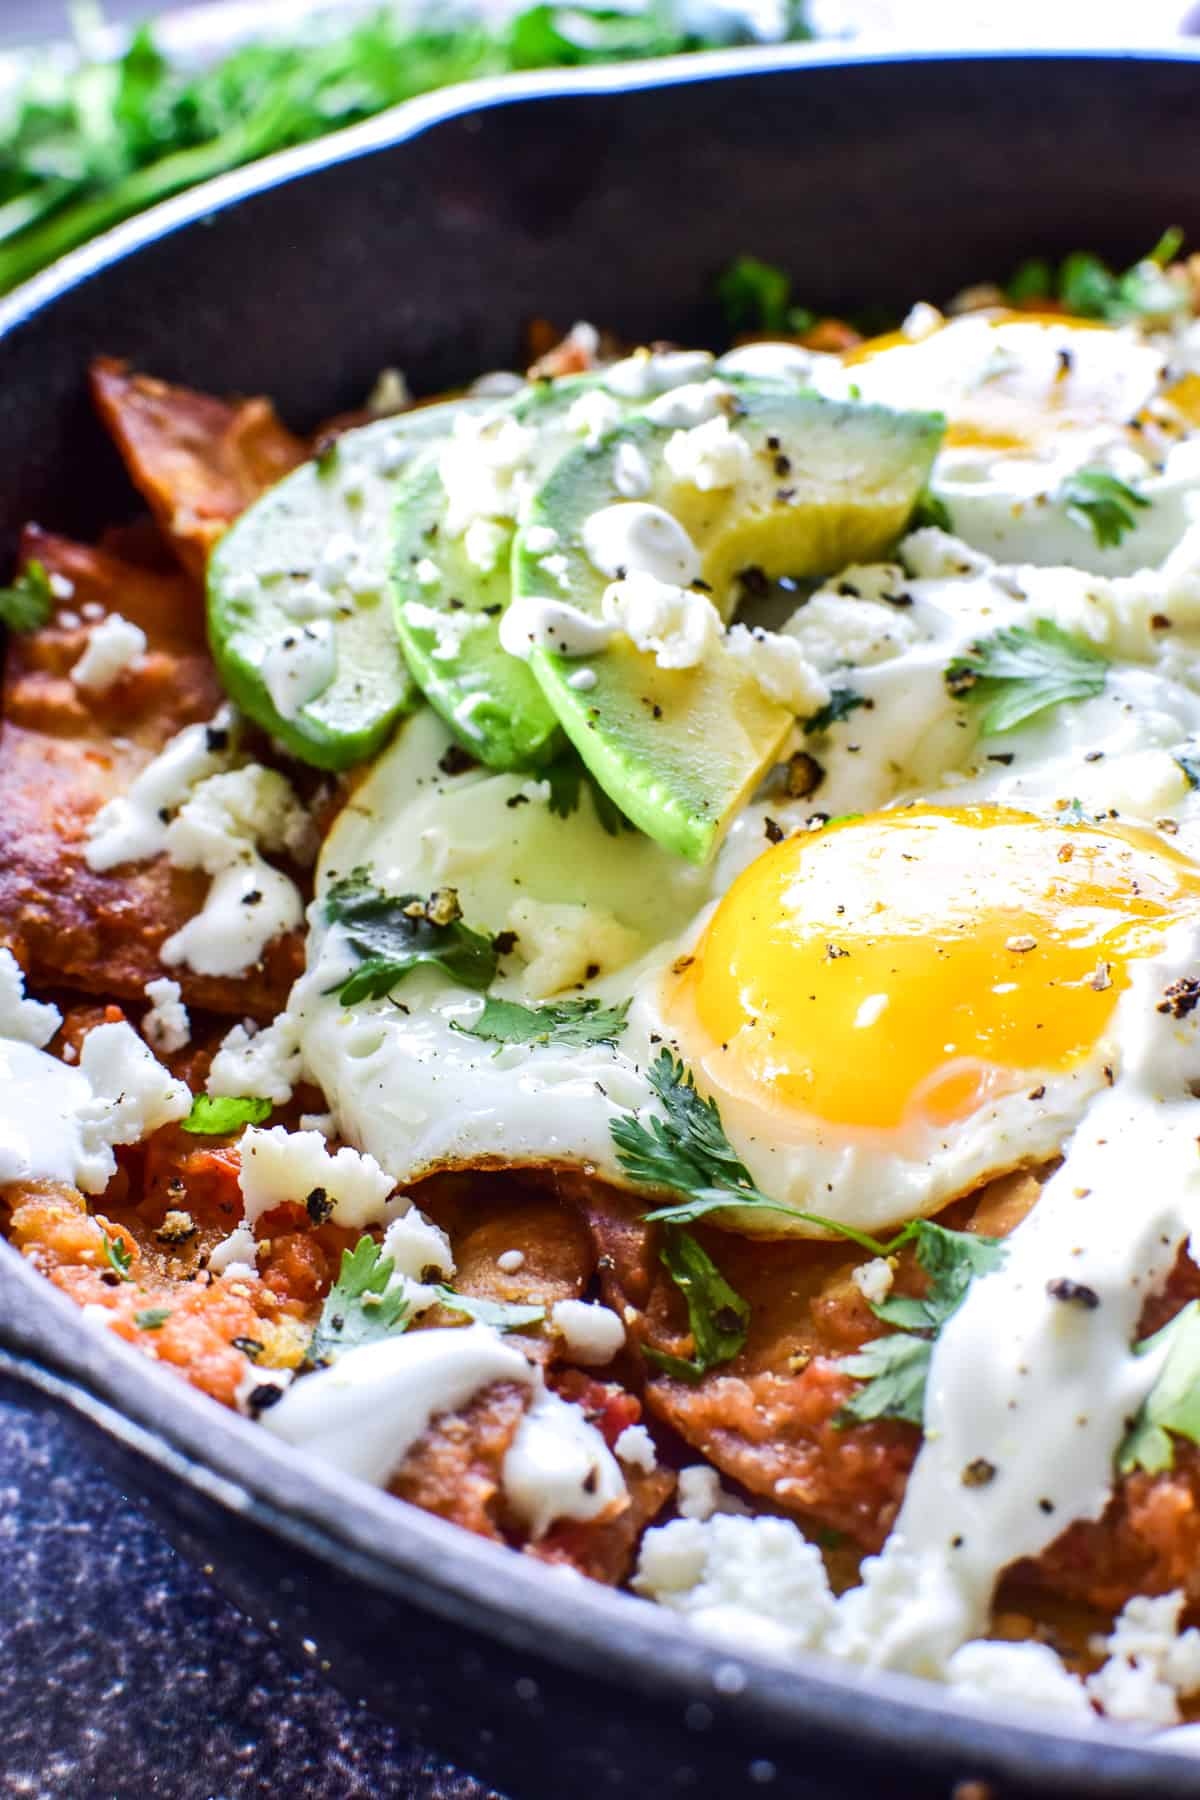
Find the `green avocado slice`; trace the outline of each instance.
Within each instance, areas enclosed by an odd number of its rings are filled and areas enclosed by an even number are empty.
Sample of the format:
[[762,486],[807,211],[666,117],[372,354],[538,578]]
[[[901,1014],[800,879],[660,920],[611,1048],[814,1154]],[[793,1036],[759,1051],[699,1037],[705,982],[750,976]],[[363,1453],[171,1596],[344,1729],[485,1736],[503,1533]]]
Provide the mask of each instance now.
[[[741,382],[719,401],[731,433],[744,445],[737,474],[724,485],[697,486],[676,449],[666,453],[679,428],[661,404],[562,458],[529,503],[513,552],[513,601],[562,600],[594,619],[603,620],[603,594],[617,570],[600,570],[585,551],[585,529],[593,516],[628,499],[630,462],[643,471],[641,502],[660,509],[683,527],[695,550],[695,585],[728,619],[739,594],[738,576],[750,568],[771,577],[818,578],[856,561],[878,560],[903,530],[929,473],[942,434],[942,417],[834,401],[774,383]],[[697,667],[670,670],[621,634],[584,662],[535,642],[528,664],[563,728],[602,787],[632,821],[667,847],[699,863],[711,857],[727,825],[781,749],[795,718],[760,689],[746,661],[718,640]],[[554,532],[561,581],[549,584],[538,546]]]
[[340,770],[368,760],[386,743],[397,719],[420,698],[398,643],[386,590],[392,504],[397,483],[413,456],[450,431],[454,417],[495,407],[497,402],[466,399],[423,407],[349,431],[262,496],[223,536],[210,559],[208,578],[209,638],[222,681],[236,705],[303,761],[323,769]]
[[396,629],[414,680],[460,742],[486,765],[502,771],[540,768],[566,746],[556,714],[526,664],[501,649],[497,627],[511,596],[510,563],[517,518],[524,503],[562,456],[581,443],[581,424],[570,416],[575,403],[592,393],[603,410],[598,416],[610,425],[642,404],[605,393],[604,372],[537,383],[512,398],[482,425],[485,440],[508,433],[507,492],[481,497],[478,517],[458,517],[443,474],[443,454],[454,455],[454,444],[433,448],[412,466],[397,490],[392,563],[392,592]]

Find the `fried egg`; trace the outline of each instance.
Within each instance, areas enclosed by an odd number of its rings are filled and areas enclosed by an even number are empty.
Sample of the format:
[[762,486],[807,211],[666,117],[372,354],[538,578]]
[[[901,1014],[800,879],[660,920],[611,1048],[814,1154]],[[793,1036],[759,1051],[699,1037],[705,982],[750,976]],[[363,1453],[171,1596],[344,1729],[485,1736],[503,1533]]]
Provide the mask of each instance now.
[[[795,356],[772,362],[772,353],[789,347],[752,344],[724,359],[725,368],[779,373],[810,381],[826,394],[903,407],[937,408],[947,415],[946,436],[929,485],[960,538],[997,558],[1118,574],[1161,563],[1200,508],[1200,445],[1194,433],[1200,414],[1200,378],[1173,366],[1168,341],[1070,316],[993,311],[945,319],[933,308],[919,307],[901,331],[867,341],[842,357],[813,356],[802,373]],[[1115,542],[1102,542],[1087,514],[1073,508],[1073,480],[1082,471],[1103,470],[1129,485],[1145,504],[1131,503],[1133,525]]]
[[[664,1044],[692,1069],[760,1190],[783,1205],[873,1233],[934,1210],[996,1173],[1056,1156],[1093,1097],[1122,1065],[1115,1006],[1137,961],[1157,953],[1169,926],[1194,916],[1200,891],[1200,810],[1178,759],[1200,727],[1200,697],[1164,656],[1114,663],[1103,694],[1053,709],[992,745],[945,687],[944,666],[972,635],[1030,613],[990,569],[913,581],[902,628],[885,644],[863,627],[880,660],[853,668],[863,705],[800,752],[823,766],[817,794],[790,797],[775,777],[736,820],[713,864],[698,869],[635,832],[606,833],[585,789],[575,811],[560,817],[546,782],[477,768],[448,776],[450,739],[432,713],[410,719],[339,818],[322,853],[318,891],[360,865],[391,894],[455,887],[466,922],[505,947],[491,995],[537,1005],[566,998],[629,1003],[627,1022],[613,1043],[498,1045],[470,1034],[484,1001],[433,968],[412,971],[389,999],[341,1005],[335,991],[356,964],[341,932],[314,907],[309,970],[294,999],[306,1066],[325,1091],[342,1132],[405,1182],[439,1167],[574,1166],[625,1183],[610,1133],[616,1117],[659,1110],[646,1072]],[[821,1235],[821,1227],[787,1213],[726,1213],[733,1229]],[[884,591],[904,570],[858,571],[856,593]],[[885,603],[839,596],[843,614]]]

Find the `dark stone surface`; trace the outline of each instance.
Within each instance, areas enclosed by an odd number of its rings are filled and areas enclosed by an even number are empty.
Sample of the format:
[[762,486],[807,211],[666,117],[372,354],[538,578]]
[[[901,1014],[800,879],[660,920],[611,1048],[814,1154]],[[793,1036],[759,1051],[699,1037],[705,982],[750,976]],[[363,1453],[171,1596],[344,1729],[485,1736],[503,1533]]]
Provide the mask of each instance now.
[[243,1800],[266,1794],[313,1800],[500,1800],[491,1789],[420,1753],[399,1733],[335,1693],[315,1667],[297,1667],[173,1550],[140,1510],[101,1475],[79,1444],[53,1417],[32,1415],[0,1400],[0,1796],[158,1800]]

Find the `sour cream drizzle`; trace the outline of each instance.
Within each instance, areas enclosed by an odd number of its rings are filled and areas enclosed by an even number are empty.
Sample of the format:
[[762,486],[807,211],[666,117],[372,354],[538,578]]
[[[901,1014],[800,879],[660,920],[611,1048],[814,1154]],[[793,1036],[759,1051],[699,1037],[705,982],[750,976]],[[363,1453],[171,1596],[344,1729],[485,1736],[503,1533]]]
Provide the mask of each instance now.
[[1112,1493],[1115,1457],[1128,1424],[1156,1379],[1164,1353],[1137,1357],[1133,1350],[1144,1301],[1168,1276],[1181,1242],[1200,1227],[1200,1110],[1187,1085],[1200,1071],[1194,1017],[1180,1021],[1155,1009],[1166,985],[1197,967],[1195,930],[1176,927],[1162,957],[1140,967],[1121,1003],[1121,1037],[1128,1047],[1121,1077],[1089,1109],[1057,1174],[1047,1183],[1034,1210],[1007,1240],[1006,1260],[998,1270],[977,1280],[935,1345],[927,1389],[925,1435],[896,1527],[881,1556],[864,1567],[864,1587],[842,1601],[848,1627],[892,1586],[900,1563],[909,1566],[908,1605],[884,1609],[864,1661],[936,1677],[956,1647],[985,1628],[995,1582],[1008,1564],[1046,1549],[1074,1520],[1100,1517]]

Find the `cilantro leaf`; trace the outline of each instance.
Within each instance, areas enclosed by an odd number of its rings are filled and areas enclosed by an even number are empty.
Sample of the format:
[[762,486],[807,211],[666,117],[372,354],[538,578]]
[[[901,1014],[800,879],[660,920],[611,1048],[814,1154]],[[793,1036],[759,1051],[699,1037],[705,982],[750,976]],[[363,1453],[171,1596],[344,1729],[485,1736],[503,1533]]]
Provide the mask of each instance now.
[[788,316],[792,285],[791,278],[780,268],[750,255],[740,255],[722,272],[716,283],[716,295],[731,331],[754,331],[779,332],[788,330]]
[[134,1323],[139,1330],[148,1331],[160,1330],[171,1315],[171,1309],[161,1308],[150,1308],[139,1311],[134,1314]]
[[394,1263],[369,1236],[362,1237],[352,1251],[343,1250],[338,1278],[325,1300],[308,1349],[308,1361],[319,1366],[333,1361],[343,1351],[374,1343],[405,1330],[410,1322],[408,1302],[402,1290],[385,1291],[394,1272]]
[[1168,1344],[1165,1362],[1118,1452],[1117,1469],[1123,1475],[1139,1468],[1154,1474],[1174,1467],[1174,1451],[1170,1433],[1200,1444],[1200,1303],[1192,1301],[1159,1332],[1136,1347],[1142,1355]]
[[1064,701],[1095,696],[1104,689],[1108,660],[1088,642],[1067,632],[1049,620],[1038,620],[1033,627],[1007,626],[974,644],[971,655],[953,660],[944,673],[951,694],[983,708],[979,727],[986,736],[1007,731],[1042,711]]
[[846,1401],[836,1416],[835,1423],[862,1423],[885,1418],[900,1420],[921,1426],[923,1419],[925,1386],[932,1354],[932,1343],[927,1339],[900,1332],[869,1341],[858,1353],[840,1359],[838,1367],[865,1384]]
[[1149,253],[1121,274],[1114,273],[1099,257],[1087,252],[1074,252],[1062,262],[1057,275],[1057,296],[1069,314],[1119,324],[1147,318],[1167,317],[1189,309],[1187,287],[1172,280],[1164,271],[1182,246],[1183,234],[1177,227],[1168,229]]
[[711,1368],[733,1360],[745,1343],[751,1307],[730,1285],[693,1234],[676,1226],[667,1226],[659,1256],[685,1300],[694,1346],[694,1357],[686,1360],[648,1347],[644,1355],[669,1375],[694,1383]]
[[191,1110],[181,1124],[182,1130],[195,1135],[225,1135],[233,1132],[242,1126],[262,1123],[273,1111],[273,1103],[266,1098],[253,1097],[197,1095],[193,1099]]
[[358,868],[331,884],[324,903],[326,919],[343,926],[349,946],[364,960],[336,991],[345,1006],[363,999],[386,997],[404,976],[419,965],[435,965],[460,986],[478,990],[486,989],[496,974],[498,956],[491,939],[470,929],[462,922],[454,889],[443,889],[426,898],[411,894],[391,896],[372,886],[367,869]]
[[120,1278],[122,1282],[132,1282],[133,1278],[129,1271],[132,1263],[131,1253],[121,1237],[110,1238],[107,1232],[102,1229],[102,1244],[105,1257],[110,1267]]
[[507,1044],[559,1045],[577,1047],[599,1044],[613,1045],[625,1026],[629,1001],[604,1008],[595,998],[568,999],[531,1008],[518,1003],[488,996],[481,1012],[470,1025],[453,1025],[455,1031],[484,1040]]
[[598,821],[607,835],[616,836],[623,831],[636,831],[637,827],[624,814],[574,752],[569,751],[539,772],[550,788],[549,807],[554,816],[568,817],[579,807],[585,783],[589,792]]
[[857,709],[868,705],[867,698],[848,688],[832,688],[828,703],[803,722],[804,735],[816,735],[826,732],[834,724],[845,720]]
[[49,621],[53,607],[53,595],[48,575],[43,564],[36,559],[28,562],[9,587],[0,588],[0,625],[14,632],[25,633],[41,628]]
[[545,1309],[541,1305],[500,1302],[480,1297],[461,1294],[446,1286],[438,1284],[435,1289],[438,1299],[445,1307],[464,1314],[476,1322],[491,1326],[501,1331],[513,1331],[528,1325],[541,1322],[545,1316]]
[[1118,547],[1125,534],[1137,525],[1135,508],[1148,508],[1151,503],[1144,495],[1103,468],[1089,467],[1077,471],[1066,480],[1059,492],[1069,518],[1086,528],[1090,527],[1100,548]]

